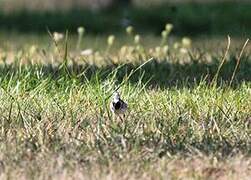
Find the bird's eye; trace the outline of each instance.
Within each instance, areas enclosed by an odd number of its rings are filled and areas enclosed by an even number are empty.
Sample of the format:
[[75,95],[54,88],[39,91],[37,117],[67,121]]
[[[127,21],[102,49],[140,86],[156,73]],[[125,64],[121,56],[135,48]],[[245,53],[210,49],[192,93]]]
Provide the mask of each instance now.
[[121,104],[119,100],[117,103],[114,103],[114,106],[116,110],[120,109],[121,108]]

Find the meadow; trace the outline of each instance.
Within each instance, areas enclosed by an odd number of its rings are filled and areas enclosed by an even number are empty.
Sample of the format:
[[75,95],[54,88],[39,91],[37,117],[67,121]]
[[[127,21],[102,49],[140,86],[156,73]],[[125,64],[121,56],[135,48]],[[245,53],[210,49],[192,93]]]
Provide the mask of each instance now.
[[[78,28],[78,34],[54,33],[29,35],[3,32],[0,33],[0,81],[1,85],[0,96],[0,179],[7,179],[69,179],[209,179],[251,179],[251,169],[251,48],[246,39],[222,38],[210,39],[202,38],[194,39],[170,36],[173,26],[168,23],[160,36],[152,35],[138,35],[132,27],[126,29],[126,33],[106,36],[87,35],[84,28]],[[113,116],[109,108],[112,94],[117,89],[128,104],[129,108],[123,120]]]

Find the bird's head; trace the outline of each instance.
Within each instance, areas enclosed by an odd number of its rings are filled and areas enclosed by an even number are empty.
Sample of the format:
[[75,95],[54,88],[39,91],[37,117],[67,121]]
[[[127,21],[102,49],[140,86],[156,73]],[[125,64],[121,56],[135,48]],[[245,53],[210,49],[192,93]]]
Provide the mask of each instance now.
[[113,101],[116,102],[120,101],[120,96],[119,92],[115,91],[113,95]]

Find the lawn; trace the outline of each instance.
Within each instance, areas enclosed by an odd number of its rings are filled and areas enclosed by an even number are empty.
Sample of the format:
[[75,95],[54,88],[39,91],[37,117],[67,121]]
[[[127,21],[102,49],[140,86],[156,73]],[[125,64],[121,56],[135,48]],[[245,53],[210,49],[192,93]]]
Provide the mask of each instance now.
[[[244,46],[245,39],[232,39],[229,51],[227,47],[227,38],[204,39],[194,39],[175,37],[169,37],[169,33],[162,33],[162,36],[148,35],[138,36],[127,28],[127,33],[108,37],[98,36],[64,34],[64,38],[55,38],[55,34],[33,35],[1,33],[0,57],[1,61],[0,70],[0,81],[1,85],[0,98],[0,179],[68,179],[209,179],[251,179],[251,66],[250,45]],[[121,93],[122,99],[128,103],[129,107],[124,118],[120,119],[112,114],[109,108],[111,97],[116,88]]]

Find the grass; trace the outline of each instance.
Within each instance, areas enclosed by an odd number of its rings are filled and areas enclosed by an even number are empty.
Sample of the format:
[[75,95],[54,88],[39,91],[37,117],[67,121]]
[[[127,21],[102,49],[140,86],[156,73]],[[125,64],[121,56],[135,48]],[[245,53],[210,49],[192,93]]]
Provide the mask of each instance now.
[[[227,53],[226,60],[219,71],[217,81],[212,81],[221,62],[225,49],[221,50],[214,48],[214,52],[196,48],[192,46],[186,47],[179,41],[179,48],[172,47],[176,40],[168,39],[168,51],[164,51],[164,47],[154,43],[152,47],[147,47],[142,43],[135,43],[127,40],[121,48],[117,44],[104,45],[91,54],[81,56],[79,51],[75,49],[74,43],[69,35],[69,45],[62,41],[56,43],[56,47],[52,40],[48,41],[36,40],[42,44],[30,44],[24,41],[23,47],[9,45],[1,48],[0,81],[1,85],[0,106],[1,117],[0,142],[0,178],[5,179],[14,179],[18,177],[24,179],[77,179],[81,178],[92,179],[178,179],[182,178],[201,179],[216,178],[229,179],[250,178],[251,158],[251,120],[251,98],[250,46],[245,49],[237,70],[236,61],[241,50],[241,45],[237,50],[230,49]],[[129,109],[123,122],[113,117],[109,109],[110,96],[117,86],[124,100],[129,103]],[[234,71],[236,73],[233,81],[230,86],[231,77]],[[83,42],[88,45],[88,37],[84,37]],[[153,60],[146,63],[152,56]],[[120,38],[116,36],[115,43]],[[44,42],[50,44],[45,47]]]

